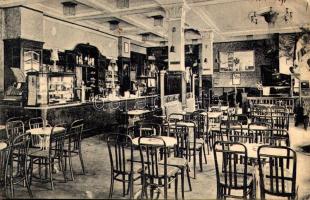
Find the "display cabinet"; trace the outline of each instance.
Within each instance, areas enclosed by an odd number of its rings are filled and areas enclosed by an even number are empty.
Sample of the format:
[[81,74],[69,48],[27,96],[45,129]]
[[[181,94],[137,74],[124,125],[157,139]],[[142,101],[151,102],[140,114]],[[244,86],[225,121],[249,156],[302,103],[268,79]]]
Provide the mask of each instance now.
[[27,77],[28,87],[28,96],[27,105],[30,106],[55,105],[58,104],[66,104],[78,101],[74,88],[75,88],[75,73],[63,72],[29,72]]

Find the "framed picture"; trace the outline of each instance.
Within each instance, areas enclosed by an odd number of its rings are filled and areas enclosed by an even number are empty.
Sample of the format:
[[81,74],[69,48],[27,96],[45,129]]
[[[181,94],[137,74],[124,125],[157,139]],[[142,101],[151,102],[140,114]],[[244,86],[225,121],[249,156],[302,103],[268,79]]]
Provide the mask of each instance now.
[[129,53],[129,43],[125,42],[124,43],[124,53]]
[[239,51],[223,52],[219,52],[220,72],[224,72],[245,71],[255,71],[254,60],[254,54],[255,54],[254,50],[249,50],[251,51]]
[[239,73],[233,73],[232,76],[232,85],[240,85],[241,83],[241,74]]

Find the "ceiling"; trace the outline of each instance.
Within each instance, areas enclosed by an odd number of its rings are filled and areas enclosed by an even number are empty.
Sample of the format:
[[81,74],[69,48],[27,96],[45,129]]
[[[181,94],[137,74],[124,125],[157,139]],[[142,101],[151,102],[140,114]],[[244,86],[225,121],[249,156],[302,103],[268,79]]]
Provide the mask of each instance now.
[[[185,28],[191,30],[185,33],[186,42],[191,43],[195,38],[195,42],[201,38],[200,34],[195,31],[209,30],[214,32],[214,42],[266,38],[271,33],[278,33],[299,32],[301,27],[309,27],[310,23],[310,0],[129,0],[129,8],[117,8],[116,0],[0,0],[0,7],[6,7],[22,5],[42,11],[47,15],[50,15],[58,18],[94,28],[118,36],[125,36],[145,46],[157,46],[167,40],[168,36],[167,28],[168,26],[168,21],[165,9],[172,2],[184,3],[187,5],[185,23]],[[268,10],[271,7],[279,13],[277,22],[273,26],[269,26],[261,15],[257,17],[257,24],[251,23],[250,14],[254,12],[261,13]],[[77,3],[75,16],[64,16],[62,3],[66,1],[72,1]],[[293,19],[289,22],[285,22],[283,18],[286,8],[293,12]],[[163,15],[163,26],[154,26],[154,20],[152,16]],[[115,30],[110,30],[110,25],[109,21],[119,21],[119,28]],[[142,34],[149,33],[148,41],[142,41]]]

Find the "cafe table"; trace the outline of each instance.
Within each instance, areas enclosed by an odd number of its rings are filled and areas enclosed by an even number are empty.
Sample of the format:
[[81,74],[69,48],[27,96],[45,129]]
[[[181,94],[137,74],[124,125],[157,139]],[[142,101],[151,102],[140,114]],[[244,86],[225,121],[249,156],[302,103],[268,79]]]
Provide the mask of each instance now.
[[[140,142],[144,144],[155,145],[163,145],[163,142],[160,140],[156,138],[152,138],[144,137],[145,138],[141,138]],[[159,137],[164,141],[167,147],[174,147],[177,143],[177,139],[175,137],[163,136],[157,136]],[[139,138],[141,137],[137,137],[133,139],[132,142],[133,145],[138,146],[139,144]]]
[[[52,132],[53,128],[53,127],[39,127],[41,128],[36,128],[27,130],[26,133],[31,133],[29,134],[33,137],[37,137],[39,138],[39,142],[38,147],[40,147],[42,149],[47,149],[47,148],[49,145],[49,138]],[[63,127],[54,127],[54,132],[54,133],[58,133],[63,131],[66,129]],[[36,144],[33,145],[37,146]]]
[[146,114],[152,112],[149,110],[136,109],[134,110],[130,110],[126,112],[126,113],[128,117],[128,121],[129,125],[134,125],[135,122],[140,120],[144,118],[142,117]]
[[7,143],[5,142],[1,142],[0,140],[0,150],[2,150],[6,148],[7,147]]

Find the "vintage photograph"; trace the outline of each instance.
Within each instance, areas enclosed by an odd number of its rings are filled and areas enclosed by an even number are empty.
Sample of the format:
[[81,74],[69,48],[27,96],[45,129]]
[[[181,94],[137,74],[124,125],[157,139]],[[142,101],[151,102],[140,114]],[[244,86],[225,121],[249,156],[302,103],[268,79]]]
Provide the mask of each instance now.
[[310,121],[310,0],[0,0],[0,199],[212,199],[271,199],[310,200]]

